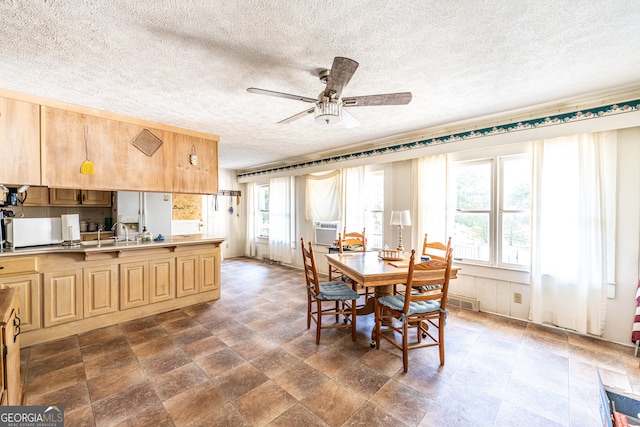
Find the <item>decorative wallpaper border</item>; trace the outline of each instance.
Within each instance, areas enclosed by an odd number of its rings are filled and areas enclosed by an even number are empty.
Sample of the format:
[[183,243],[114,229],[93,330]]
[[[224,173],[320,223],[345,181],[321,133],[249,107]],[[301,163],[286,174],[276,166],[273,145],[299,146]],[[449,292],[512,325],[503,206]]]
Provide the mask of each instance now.
[[328,164],[348,160],[364,158],[384,154],[421,148],[432,145],[439,145],[459,141],[480,138],[500,134],[550,126],[566,123],[585,120],[635,111],[640,111],[640,98],[635,100],[555,115],[523,121],[509,123],[502,125],[446,135],[429,139],[409,142],[395,145],[324,158],[285,166],[254,171],[238,174],[238,178],[256,176]]

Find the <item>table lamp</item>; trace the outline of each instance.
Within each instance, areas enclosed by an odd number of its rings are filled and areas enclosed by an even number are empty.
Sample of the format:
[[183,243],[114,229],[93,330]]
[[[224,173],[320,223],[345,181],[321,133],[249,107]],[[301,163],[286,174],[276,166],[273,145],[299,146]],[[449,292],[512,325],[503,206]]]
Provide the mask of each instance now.
[[411,226],[411,222],[409,210],[403,210],[399,211],[392,211],[391,216],[391,220],[390,225],[398,225],[398,234],[399,238],[397,250],[404,251],[402,240],[402,232],[403,226]]

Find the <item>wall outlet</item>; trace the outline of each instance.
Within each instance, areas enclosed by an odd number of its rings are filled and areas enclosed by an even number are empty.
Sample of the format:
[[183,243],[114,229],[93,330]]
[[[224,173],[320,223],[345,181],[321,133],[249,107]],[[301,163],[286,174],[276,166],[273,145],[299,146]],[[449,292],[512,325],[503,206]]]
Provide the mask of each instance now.
[[522,302],[522,294],[520,293],[514,293],[514,303],[518,303],[521,304]]

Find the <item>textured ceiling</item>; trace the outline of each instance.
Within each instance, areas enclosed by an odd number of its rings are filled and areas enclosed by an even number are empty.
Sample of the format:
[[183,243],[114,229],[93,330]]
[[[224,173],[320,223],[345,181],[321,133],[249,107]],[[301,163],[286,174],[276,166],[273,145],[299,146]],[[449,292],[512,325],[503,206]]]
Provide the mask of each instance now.
[[[640,83],[640,1],[632,0],[515,1],[511,0],[409,1],[400,0],[272,1],[202,0],[0,0],[0,88],[219,135],[220,167],[241,170],[269,164],[308,158],[319,152],[325,152],[436,126]],[[361,63],[342,96],[411,91],[414,97],[410,105],[350,108],[361,124],[355,128],[315,123],[312,115],[288,124],[276,123],[310,107],[302,102],[247,93],[250,86],[315,98],[324,87],[317,77],[318,69],[330,68],[335,55],[349,57]]]

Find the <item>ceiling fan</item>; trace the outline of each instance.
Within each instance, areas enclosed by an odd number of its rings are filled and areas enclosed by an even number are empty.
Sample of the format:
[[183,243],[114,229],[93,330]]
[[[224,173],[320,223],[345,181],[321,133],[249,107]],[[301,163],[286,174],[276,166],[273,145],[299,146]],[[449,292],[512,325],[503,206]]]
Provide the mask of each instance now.
[[341,98],[342,91],[348,83],[359,65],[356,61],[343,57],[335,57],[331,69],[321,71],[319,75],[320,81],[326,84],[326,88],[315,98],[290,94],[251,87],[246,90],[251,93],[302,101],[308,103],[314,104],[314,106],[278,122],[279,123],[288,123],[313,113],[317,123],[330,124],[338,123],[344,118],[344,125],[348,127],[355,127],[359,122],[349,113],[345,107],[398,105],[407,105],[412,99],[412,92],[406,92],[346,97]]

